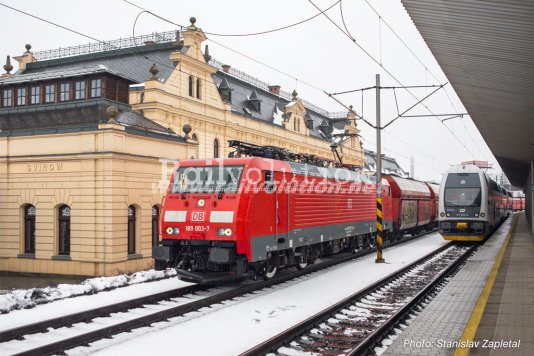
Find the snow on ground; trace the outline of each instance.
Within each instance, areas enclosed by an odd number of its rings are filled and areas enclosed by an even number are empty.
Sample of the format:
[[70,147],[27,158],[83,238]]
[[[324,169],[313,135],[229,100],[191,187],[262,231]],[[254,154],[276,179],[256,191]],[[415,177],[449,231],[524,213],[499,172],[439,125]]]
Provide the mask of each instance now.
[[[4,295],[0,295],[0,310],[7,310],[11,307],[11,312],[4,314],[0,314],[0,330],[8,329],[22,325],[52,318],[58,317],[85,310],[96,308],[118,302],[186,286],[192,284],[177,280],[175,270],[161,271],[148,270],[135,273],[131,275],[123,275],[111,277],[102,277],[89,279],[79,284],[61,284],[56,287],[36,288],[25,290],[16,290]],[[32,308],[33,309],[12,310],[23,308]]]
[[365,257],[289,282],[260,291],[180,317],[170,319],[168,323],[164,322],[118,335],[112,339],[98,341],[88,348],[81,347],[68,351],[69,355],[87,355],[148,354],[153,352],[156,346],[158,353],[189,355],[236,355],[281,332],[327,307],[350,295],[447,243],[439,234],[435,233],[428,236],[384,251],[385,264],[376,264],[374,255]]

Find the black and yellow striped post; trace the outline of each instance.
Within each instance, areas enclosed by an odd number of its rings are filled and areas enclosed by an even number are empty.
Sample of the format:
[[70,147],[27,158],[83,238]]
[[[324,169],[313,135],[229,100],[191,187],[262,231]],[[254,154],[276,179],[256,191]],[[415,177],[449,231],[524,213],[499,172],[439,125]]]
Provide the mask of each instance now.
[[377,137],[376,168],[376,184],[377,188],[376,195],[377,206],[376,215],[377,216],[376,223],[377,230],[376,233],[376,242],[377,256],[375,260],[376,263],[384,263],[385,261],[382,255],[383,236],[382,213],[382,175],[381,134],[380,111],[380,75],[376,73],[376,133]]
[[377,229],[376,232],[376,243],[377,255],[375,261],[377,263],[384,263],[385,261],[382,255],[383,236],[382,213],[382,201],[381,186],[382,186],[379,182],[377,185],[377,195],[376,200],[377,204],[376,211],[376,219],[377,217],[376,224]]

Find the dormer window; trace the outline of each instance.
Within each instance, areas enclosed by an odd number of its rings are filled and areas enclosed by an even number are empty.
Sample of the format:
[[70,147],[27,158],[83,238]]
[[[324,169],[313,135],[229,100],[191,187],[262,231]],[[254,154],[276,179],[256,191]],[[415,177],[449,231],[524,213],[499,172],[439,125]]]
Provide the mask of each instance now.
[[26,105],[26,88],[17,88],[17,106],[22,106]]
[[34,105],[40,103],[40,95],[41,91],[40,90],[40,86],[33,86],[32,88],[31,86],[30,104]]
[[256,90],[254,89],[251,94],[248,100],[248,103],[251,109],[259,113],[261,112],[261,100]]
[[225,77],[223,79],[219,85],[218,88],[220,95],[222,100],[226,102],[231,103],[231,93],[233,89],[231,88],[230,87]]
[[91,98],[100,97],[101,97],[102,93],[102,83],[101,79],[95,79],[91,80]]
[[85,99],[86,97],[86,85],[85,81],[79,81],[75,82],[75,98],[76,100]]
[[59,100],[62,101],[66,101],[70,100],[70,83],[61,83],[60,86],[60,96]]
[[5,107],[10,107],[12,106],[13,90],[11,89],[4,89],[3,92],[3,97],[2,106]]
[[55,101],[55,88],[54,84],[48,84],[50,85],[45,85],[45,103],[54,103]]

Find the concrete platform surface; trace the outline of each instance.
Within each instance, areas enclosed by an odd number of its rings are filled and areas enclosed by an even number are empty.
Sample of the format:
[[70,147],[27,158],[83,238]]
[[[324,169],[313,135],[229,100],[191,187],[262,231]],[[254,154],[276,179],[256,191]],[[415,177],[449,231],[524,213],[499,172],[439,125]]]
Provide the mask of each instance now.
[[383,355],[534,355],[534,237],[530,232],[524,213],[518,213],[512,218],[508,219],[478,251],[469,259],[465,265],[427,306],[422,312],[409,322],[408,326],[386,350]]

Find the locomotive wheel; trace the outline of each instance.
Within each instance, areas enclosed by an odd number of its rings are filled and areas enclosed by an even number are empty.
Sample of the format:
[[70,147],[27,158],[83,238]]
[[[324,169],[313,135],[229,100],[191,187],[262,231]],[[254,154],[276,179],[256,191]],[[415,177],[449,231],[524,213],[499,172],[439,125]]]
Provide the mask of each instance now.
[[272,279],[275,275],[277,271],[277,267],[274,267],[271,263],[267,263],[263,271],[263,276],[264,280],[268,280]]

